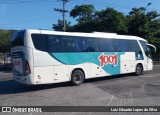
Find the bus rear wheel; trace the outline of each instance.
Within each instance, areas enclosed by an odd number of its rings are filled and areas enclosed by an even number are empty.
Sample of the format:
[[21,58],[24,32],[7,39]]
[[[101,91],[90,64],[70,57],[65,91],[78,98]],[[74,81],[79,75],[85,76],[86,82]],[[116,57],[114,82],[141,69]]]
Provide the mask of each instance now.
[[82,84],[85,78],[84,73],[80,70],[74,70],[72,74],[71,79],[72,84],[76,86]]
[[138,76],[142,74],[143,70],[143,69],[142,65],[138,64],[136,67],[135,75],[136,74]]

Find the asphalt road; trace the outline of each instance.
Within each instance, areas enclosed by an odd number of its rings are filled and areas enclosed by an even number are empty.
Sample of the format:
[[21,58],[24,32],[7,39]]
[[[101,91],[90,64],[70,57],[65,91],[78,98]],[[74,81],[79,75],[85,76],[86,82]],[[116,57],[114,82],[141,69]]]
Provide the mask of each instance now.
[[[0,105],[3,106],[159,106],[160,104],[160,65],[156,64],[158,65],[154,65],[154,69],[152,71],[144,72],[144,74],[140,76],[135,76],[132,74],[113,76],[112,77],[98,78],[85,81],[86,82],[79,86],[71,86],[70,83],[65,83],[45,85],[31,86],[20,84],[16,82],[12,79],[12,75],[10,71],[0,71]],[[74,114],[81,114],[79,113],[71,113]]]

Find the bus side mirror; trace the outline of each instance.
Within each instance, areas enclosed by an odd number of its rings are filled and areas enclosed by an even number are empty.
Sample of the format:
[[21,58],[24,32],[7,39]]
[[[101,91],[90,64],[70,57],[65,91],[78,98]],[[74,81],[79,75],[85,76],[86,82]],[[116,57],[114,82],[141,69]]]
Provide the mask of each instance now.
[[153,49],[154,49],[155,53],[156,51],[156,47],[154,45],[150,44],[145,44],[148,46]]

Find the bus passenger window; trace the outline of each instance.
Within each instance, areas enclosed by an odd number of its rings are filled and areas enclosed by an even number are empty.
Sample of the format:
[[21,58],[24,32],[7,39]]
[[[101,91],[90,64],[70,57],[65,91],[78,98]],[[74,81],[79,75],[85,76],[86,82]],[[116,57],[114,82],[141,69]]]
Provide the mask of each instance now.
[[80,37],[75,37],[75,39],[74,37],[75,41],[77,52],[82,52],[83,51],[82,46],[82,38]]
[[76,38],[68,36],[67,37],[65,36],[61,36],[61,42],[62,52],[77,52],[78,51],[77,47],[78,49],[76,42]]
[[88,38],[87,41],[87,51],[90,52],[96,52],[97,50],[96,44],[95,43],[95,39],[93,38]]
[[96,39],[95,39],[97,47],[97,50],[100,52],[105,52],[106,48],[105,47],[104,39],[98,38]]
[[143,56],[141,52],[142,52],[138,43],[136,40],[128,40],[128,46],[129,50],[128,48],[129,52],[135,52],[135,56],[137,60],[139,60],[143,59]]
[[48,47],[48,51],[51,52],[61,52],[60,40],[58,36],[48,36],[48,45],[49,43]]
[[113,41],[112,39],[106,39],[104,40],[106,52],[114,52],[114,48]]
[[34,46],[37,50],[43,51],[47,52],[47,42],[46,35],[40,34],[33,34],[31,35]]

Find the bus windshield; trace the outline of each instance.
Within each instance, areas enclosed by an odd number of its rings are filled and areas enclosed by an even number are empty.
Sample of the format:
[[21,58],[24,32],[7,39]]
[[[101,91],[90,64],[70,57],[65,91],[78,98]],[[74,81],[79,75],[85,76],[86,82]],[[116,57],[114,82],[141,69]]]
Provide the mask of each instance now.
[[145,53],[148,58],[152,59],[152,54],[151,50],[149,46],[148,45]]
[[149,46],[147,46],[147,42],[143,41],[140,41],[141,44],[145,53],[148,58],[152,59],[152,54],[151,50]]

